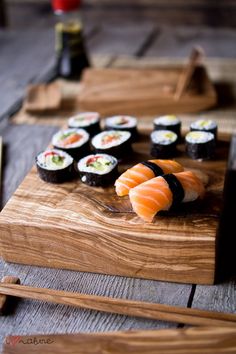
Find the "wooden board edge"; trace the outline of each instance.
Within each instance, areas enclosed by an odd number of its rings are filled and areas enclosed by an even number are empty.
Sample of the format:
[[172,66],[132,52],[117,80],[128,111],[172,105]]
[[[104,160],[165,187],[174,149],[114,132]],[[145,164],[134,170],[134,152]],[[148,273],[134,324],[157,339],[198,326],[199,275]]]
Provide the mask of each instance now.
[[161,354],[164,353],[173,354],[180,351],[182,354],[201,353],[205,350],[209,353],[215,354],[224,352],[231,353],[235,353],[236,349],[236,329],[228,327],[192,327],[194,328],[176,329],[146,330],[117,331],[119,332],[64,334],[24,335],[6,336],[4,342],[3,354],[21,354],[42,353],[59,354],[67,352],[82,354],[91,354],[107,352],[111,354],[142,353],[150,354],[157,353]]

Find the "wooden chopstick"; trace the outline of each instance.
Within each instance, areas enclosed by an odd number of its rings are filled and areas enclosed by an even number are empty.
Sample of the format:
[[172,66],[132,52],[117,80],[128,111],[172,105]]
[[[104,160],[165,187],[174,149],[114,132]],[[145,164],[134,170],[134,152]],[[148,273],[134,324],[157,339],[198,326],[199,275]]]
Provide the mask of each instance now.
[[191,53],[189,61],[187,65],[184,69],[179,78],[174,96],[174,98],[177,102],[180,99],[188,85],[191,79],[196,66],[199,62],[203,54],[203,50],[199,47],[195,47]]
[[112,313],[146,318],[181,323],[190,325],[221,326],[236,326],[236,314],[231,314],[187,308],[131,300],[113,298],[93,295],[89,295],[45,288],[37,288],[14,284],[4,284],[0,283],[0,293],[3,294],[24,298],[38,300],[71,306],[88,309]]

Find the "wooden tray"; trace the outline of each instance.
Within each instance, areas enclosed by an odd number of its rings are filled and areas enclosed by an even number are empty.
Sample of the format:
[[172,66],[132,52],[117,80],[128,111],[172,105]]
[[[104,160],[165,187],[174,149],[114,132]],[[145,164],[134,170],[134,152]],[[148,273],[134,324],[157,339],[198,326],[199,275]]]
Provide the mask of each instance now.
[[101,69],[89,69],[85,70],[82,80],[81,88],[78,99],[81,110],[97,111],[104,115],[108,115],[124,113],[138,116],[143,115],[151,115],[176,113],[195,112],[208,108],[216,104],[216,93],[213,85],[209,79],[205,68],[201,66],[196,67],[194,74],[189,85],[184,93],[178,101],[174,100],[174,95],[178,81],[184,66],[173,67],[163,67],[159,69],[115,69],[111,68]]
[[77,334],[45,335],[9,336],[5,338],[3,354],[23,354],[40,353],[61,354],[65,353],[88,354],[106,353],[115,354],[124,354],[128,353],[141,354],[152,354],[156,353],[161,354],[173,354],[177,353],[186,354],[194,354],[207,353],[211,354],[224,353],[235,353],[236,349],[236,332],[235,328],[207,327],[201,328],[175,329],[137,331],[101,333],[95,333],[89,334],[81,333]]
[[[155,222],[151,224],[144,223],[132,212],[128,197],[123,198],[117,197],[112,186],[105,189],[86,186],[78,180],[60,185],[48,184],[40,180],[34,167],[10,200],[0,215],[0,226],[2,231],[0,235],[0,245],[2,257],[7,261],[12,262],[93,272],[188,283],[212,284],[215,279],[217,244],[216,236],[222,203],[222,195],[225,169],[229,143],[223,137],[218,143],[216,160],[201,162],[192,160],[185,155],[184,146],[179,147],[179,155],[175,158],[187,168],[198,169],[206,173],[209,177],[209,183],[204,200],[181,205],[178,210],[159,215],[155,218]],[[150,158],[149,152],[148,133],[143,133],[140,141],[133,146],[135,152],[130,161],[121,165],[121,171],[133,164]]]

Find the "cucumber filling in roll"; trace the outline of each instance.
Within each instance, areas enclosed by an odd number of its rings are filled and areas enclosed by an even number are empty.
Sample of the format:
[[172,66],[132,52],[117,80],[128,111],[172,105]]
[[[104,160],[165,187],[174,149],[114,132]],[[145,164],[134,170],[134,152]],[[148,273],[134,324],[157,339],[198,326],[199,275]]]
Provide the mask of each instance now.
[[92,186],[106,186],[113,183],[116,178],[117,178],[118,174],[118,162],[116,158],[110,155],[106,154],[96,154],[87,156],[80,160],[77,166],[82,182]]
[[61,183],[67,181],[71,179],[75,176],[74,161],[72,157],[64,151],[54,149],[50,149],[40,153],[36,158],[36,164],[39,175],[41,179],[47,182],[52,183]]
[[208,119],[209,120],[202,119],[200,119],[194,122],[190,125],[190,130],[193,131],[203,131],[212,133],[214,136],[216,140],[217,136],[217,125],[215,121]]
[[168,130],[172,131],[177,134],[178,138],[179,141],[181,137],[181,122],[179,118],[177,116],[173,115],[166,115],[164,116],[158,117],[154,119],[154,130]]

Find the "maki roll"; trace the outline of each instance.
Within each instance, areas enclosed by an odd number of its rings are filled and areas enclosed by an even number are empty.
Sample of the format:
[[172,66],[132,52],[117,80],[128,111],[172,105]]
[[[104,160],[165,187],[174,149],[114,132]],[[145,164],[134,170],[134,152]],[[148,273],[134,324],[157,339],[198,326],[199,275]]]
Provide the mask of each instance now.
[[89,155],[83,158],[79,161],[77,166],[81,179],[81,181],[91,186],[100,186],[104,187],[113,184],[118,175],[118,162],[116,158],[110,155],[106,154],[97,154],[93,155]]
[[75,175],[74,161],[72,157],[64,151],[60,150],[53,149],[49,149],[42,152],[37,155],[36,160],[36,164],[38,173],[40,178],[44,181],[51,183],[60,183],[71,180]]
[[151,133],[151,154],[153,157],[162,158],[168,158],[173,156],[176,155],[176,149],[177,141],[178,137],[177,134],[169,130],[156,130]]
[[137,120],[135,117],[124,115],[119,115],[115,116],[109,117],[105,119],[105,129],[110,130],[122,130],[129,131],[131,134],[132,141],[134,141],[136,140],[138,136],[137,127]]
[[186,150],[188,155],[193,159],[209,159],[214,156],[215,148],[215,139],[213,134],[209,132],[201,131],[192,131],[187,134],[185,138],[186,144]]
[[179,118],[174,115],[167,115],[159,117],[158,117],[154,119],[154,130],[168,130],[172,131],[177,134],[178,138],[178,141],[180,141],[181,137],[181,122]]
[[217,139],[217,125],[215,121],[212,120],[208,120],[200,119],[194,122],[190,125],[190,130],[193,131],[203,131],[211,133],[214,135],[215,139]]
[[87,131],[90,135],[91,136],[93,136],[97,134],[101,131],[100,126],[100,117],[99,113],[95,112],[83,112],[85,113],[80,113],[70,118],[69,117],[68,124],[69,128],[82,128]]
[[127,131],[114,130],[110,130],[108,131],[104,131],[98,134],[94,137],[93,138],[91,142],[92,146],[98,154],[99,153],[106,153],[116,157],[116,158],[120,159],[132,152],[131,143],[131,133]]
[[60,149],[68,153],[77,161],[81,158],[85,156],[90,152],[89,139],[89,134],[83,129],[65,129],[67,130],[62,130],[58,132],[53,136],[52,141],[54,148]]

